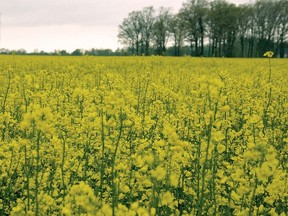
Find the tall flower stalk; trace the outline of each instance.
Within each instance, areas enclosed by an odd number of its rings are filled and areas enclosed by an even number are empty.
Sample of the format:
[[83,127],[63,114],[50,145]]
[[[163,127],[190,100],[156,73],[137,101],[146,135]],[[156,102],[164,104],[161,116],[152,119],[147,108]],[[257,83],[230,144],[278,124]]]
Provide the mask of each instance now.
[[264,53],[263,56],[268,58],[269,60],[269,77],[268,81],[270,84],[271,80],[271,75],[272,71],[271,66],[271,59],[274,55],[274,52],[270,51],[268,51]]

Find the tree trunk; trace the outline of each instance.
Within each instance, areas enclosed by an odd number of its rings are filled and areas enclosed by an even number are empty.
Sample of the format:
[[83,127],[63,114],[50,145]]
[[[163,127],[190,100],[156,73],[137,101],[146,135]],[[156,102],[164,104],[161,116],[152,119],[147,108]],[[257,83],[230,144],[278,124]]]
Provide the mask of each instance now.
[[199,20],[200,36],[201,34],[200,39],[200,56],[203,56],[204,54],[204,30],[203,21],[201,17]]
[[280,58],[284,58],[285,56],[285,46],[284,39],[285,38],[281,37],[279,46],[279,50]]
[[252,37],[251,36],[249,40],[248,53],[248,57],[251,57],[249,58],[254,57],[253,55],[254,45],[254,38]]
[[191,38],[190,43],[190,56],[193,56],[193,40]]
[[240,37],[241,51],[241,56],[243,59],[244,55],[244,37],[242,36]]
[[146,41],[145,46],[145,55],[148,56],[149,54],[149,41]]
[[136,55],[139,55],[139,41],[137,37],[136,46]]
[[199,51],[198,42],[198,38],[195,38],[195,50],[196,54],[194,55],[199,56]]

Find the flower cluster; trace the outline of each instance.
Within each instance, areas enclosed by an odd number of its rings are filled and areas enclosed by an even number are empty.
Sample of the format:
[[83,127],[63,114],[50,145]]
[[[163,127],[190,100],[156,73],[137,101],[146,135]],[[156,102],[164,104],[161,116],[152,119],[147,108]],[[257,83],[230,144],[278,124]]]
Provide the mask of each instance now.
[[272,58],[274,56],[274,52],[270,51],[268,51],[264,53],[263,56],[265,57]]
[[[288,130],[288,101],[287,97],[288,87],[285,64],[283,60],[275,59],[273,69],[273,79],[267,79],[269,74],[265,68],[265,63],[258,59],[210,59],[143,57],[96,58],[92,57],[22,57],[14,56],[12,64],[10,56],[2,56],[0,60],[0,199],[0,215],[195,215],[285,215],[288,211]],[[274,53],[268,52],[264,55],[271,58]]]

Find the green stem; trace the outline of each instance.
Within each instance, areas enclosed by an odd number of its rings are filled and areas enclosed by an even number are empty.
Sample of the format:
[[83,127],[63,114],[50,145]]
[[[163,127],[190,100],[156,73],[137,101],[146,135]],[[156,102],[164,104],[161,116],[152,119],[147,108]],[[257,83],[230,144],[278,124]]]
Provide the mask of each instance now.
[[122,134],[123,129],[123,125],[122,110],[120,112],[120,124],[119,133],[117,138],[115,147],[112,158],[112,194],[113,192],[112,197],[113,200],[112,205],[112,215],[115,216],[115,209],[117,200],[116,193],[116,187],[115,183],[116,173],[114,170],[115,170],[115,163],[118,149],[120,141]]
[[211,140],[212,123],[213,121],[211,116],[210,119],[210,124],[208,125],[207,136],[207,143],[205,159],[203,163],[202,169],[201,180],[202,180],[201,185],[201,191],[200,195],[201,195],[199,202],[199,204],[198,215],[202,215],[203,208],[204,202],[205,184],[205,180],[207,169],[207,167],[206,169],[208,159],[209,151]]
[[66,147],[65,143],[66,145],[66,141],[64,138],[62,148],[62,154],[61,169],[61,173],[62,185],[64,192],[64,194],[66,194],[65,189],[66,189],[64,175],[65,171],[64,173],[65,158],[66,151]]
[[39,180],[40,166],[40,143],[41,131],[38,131],[37,135],[36,150],[36,168],[35,185],[35,215],[38,216],[39,214],[39,200],[38,196],[39,188]]
[[252,199],[251,197],[251,202],[249,210],[249,216],[253,215],[252,214],[253,208],[253,203],[255,196],[256,191],[258,184],[258,180],[256,174],[255,175],[255,186],[253,190]]
[[100,199],[102,203],[103,195],[103,185],[105,170],[105,137],[104,124],[104,120],[103,109],[101,112],[101,155],[101,160],[100,177]]
[[268,81],[270,84],[271,80],[271,72],[272,74],[271,62],[270,58],[268,58],[269,60],[269,79]]
[[24,150],[25,165],[26,169],[25,167],[26,182],[27,196],[27,208],[29,212],[30,209],[30,177],[29,168],[29,164],[27,156],[27,149],[25,145]]

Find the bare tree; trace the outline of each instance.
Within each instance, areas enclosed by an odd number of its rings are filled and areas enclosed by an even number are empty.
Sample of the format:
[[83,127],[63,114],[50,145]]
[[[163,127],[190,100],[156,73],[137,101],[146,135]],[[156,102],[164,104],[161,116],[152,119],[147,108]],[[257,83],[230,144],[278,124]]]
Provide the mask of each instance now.
[[171,25],[170,24],[172,20],[172,14],[171,9],[167,8],[161,7],[158,12],[158,15],[156,16],[153,30],[155,46],[156,48],[156,53],[159,55],[164,55],[166,51],[166,45],[169,39],[170,33],[169,28],[170,30]]
[[133,54],[139,55],[140,47],[141,33],[142,27],[140,21],[141,12],[139,11],[134,11],[130,13],[129,13],[127,18],[124,19],[122,23],[119,27],[119,32],[118,37],[120,42],[126,45],[128,45],[128,48],[131,49],[132,54],[135,55]]
[[257,38],[257,46],[258,56],[262,56],[265,51],[270,50],[274,50],[274,38],[276,31],[278,17],[279,15],[278,10],[279,10],[277,2],[274,0],[258,0],[254,5],[254,9],[255,13],[254,15],[256,31],[255,33]]
[[224,0],[214,0],[210,5],[208,17],[209,35],[211,43],[211,55],[216,56],[223,56],[232,57],[233,55],[234,44],[235,42],[238,29],[238,10],[236,6],[227,2]]
[[250,34],[253,27],[253,8],[251,4],[244,4],[239,6],[238,7],[238,35],[240,42],[241,52],[240,56],[242,57],[246,56],[248,53],[245,55],[245,51],[247,52],[248,50],[248,42],[249,32]]
[[[280,57],[284,57],[288,44],[288,0],[257,0],[253,3],[237,6],[225,0],[187,0],[177,14],[173,16],[170,9],[161,7],[157,13],[152,6],[144,8],[139,11],[134,11],[128,14],[119,27],[119,32],[118,37],[120,42],[128,47],[132,54],[140,55],[150,55],[152,44],[155,48],[154,52],[161,55],[166,53],[168,40],[172,38],[174,45],[174,55],[180,55],[181,49],[187,53],[189,48],[184,47],[186,41],[190,46],[190,55],[200,56],[204,55],[204,46],[209,47],[209,56],[222,56],[231,57],[235,56],[248,57],[262,56],[267,50],[273,50]],[[209,44],[204,44],[207,38],[209,39]],[[240,47],[239,51],[234,48]]]
[[287,40],[288,34],[288,0],[280,0],[278,5],[279,5],[279,13],[276,30],[277,40],[277,49],[280,58],[283,58],[285,55],[285,48],[287,48],[287,42],[284,41]]
[[195,55],[198,56],[202,56],[204,53],[204,47],[205,29],[206,15],[207,17],[208,1],[206,0],[190,0],[186,2],[185,2],[179,13],[183,20],[185,24],[187,32],[187,40],[189,41],[190,45],[191,53],[189,54],[193,55],[193,43],[195,46]]
[[142,9],[140,13],[140,17],[141,33],[141,54],[149,55],[150,44],[152,39],[153,33],[152,35],[155,18],[155,11],[153,7],[151,5],[150,7],[146,7]]
[[171,36],[174,42],[174,55],[176,56],[180,56],[181,54],[181,49],[183,45],[184,40],[186,36],[186,31],[185,26],[181,19],[180,14],[177,14],[173,16],[170,23],[170,30]]

